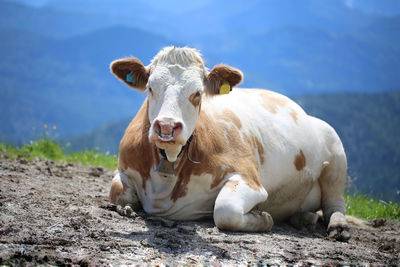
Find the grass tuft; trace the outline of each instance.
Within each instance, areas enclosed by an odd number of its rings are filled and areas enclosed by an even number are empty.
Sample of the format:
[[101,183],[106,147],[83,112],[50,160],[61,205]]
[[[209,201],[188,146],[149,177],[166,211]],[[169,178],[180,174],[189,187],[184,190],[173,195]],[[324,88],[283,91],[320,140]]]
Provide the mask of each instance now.
[[380,200],[374,199],[366,195],[356,192],[353,195],[345,194],[346,212],[349,215],[351,215],[368,220],[376,218],[384,218],[387,220],[400,220],[400,203],[387,202]]
[[6,145],[0,142],[0,152],[6,158],[14,159],[23,158],[30,160],[37,158],[43,158],[55,161],[60,163],[65,162],[72,162],[81,163],[82,165],[103,166],[109,169],[113,169],[117,168],[117,157],[107,155],[104,153],[95,152],[92,150],[87,150],[76,153],[69,153],[64,150],[61,145],[53,141],[47,136],[42,139],[37,139],[20,147],[15,147],[10,145]]

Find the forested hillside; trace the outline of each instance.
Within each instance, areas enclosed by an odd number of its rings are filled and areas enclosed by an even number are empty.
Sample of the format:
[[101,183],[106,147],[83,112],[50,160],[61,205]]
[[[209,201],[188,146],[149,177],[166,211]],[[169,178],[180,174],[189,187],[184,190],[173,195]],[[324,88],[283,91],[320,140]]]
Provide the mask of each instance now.
[[[293,97],[308,113],[329,122],[336,130],[342,139],[347,154],[349,165],[348,175],[355,180],[355,185],[352,190],[356,188],[361,191],[387,199],[399,199],[398,190],[400,190],[400,109],[400,90],[382,93],[369,94],[351,93],[343,93],[319,95],[308,95]],[[117,153],[120,140],[131,118],[127,118],[123,120],[111,122],[85,135],[68,140],[74,149],[91,148],[102,151],[107,151],[112,154]]]
[[334,94],[314,96],[304,96],[295,98],[308,113],[314,115],[327,121],[335,128],[342,140],[347,154],[349,167],[348,175],[356,179],[355,184],[359,190],[380,196],[384,198],[400,200],[399,190],[400,186],[400,91],[394,91],[385,93],[373,94]]

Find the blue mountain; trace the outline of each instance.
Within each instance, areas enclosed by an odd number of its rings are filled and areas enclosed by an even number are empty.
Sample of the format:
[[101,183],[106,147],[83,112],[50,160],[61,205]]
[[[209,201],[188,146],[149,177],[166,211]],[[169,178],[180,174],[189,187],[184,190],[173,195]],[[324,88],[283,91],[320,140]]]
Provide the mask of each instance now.
[[119,27],[101,30],[80,36],[59,40],[25,31],[0,31],[3,40],[0,44],[0,55],[2,59],[0,66],[0,140],[8,142],[19,143],[28,141],[43,133],[43,124],[55,125],[61,137],[82,133],[111,120],[134,114],[141,103],[143,95],[124,86],[111,75],[108,65],[114,59],[131,55],[131,51],[135,51],[137,56],[148,62],[153,54],[163,47],[171,44],[167,39],[138,30]]
[[201,49],[208,67],[221,63],[227,63],[243,70],[245,77],[242,87],[258,87],[272,89],[289,95],[316,94],[331,92],[373,92],[399,89],[400,49],[400,16],[367,12],[357,8],[358,1],[328,1],[310,0],[294,1],[262,0],[245,2],[237,0],[230,1],[228,6],[225,1],[211,1],[195,2],[183,5],[180,1],[165,3],[137,0],[89,1],[42,1],[41,5],[29,6],[16,1],[0,0],[0,56],[2,60],[0,64],[0,139],[11,142],[26,142],[41,133],[43,124],[56,125],[61,137],[84,133],[106,122],[135,114],[144,95],[130,90],[117,81],[109,72],[109,63],[114,59],[129,56],[138,57],[147,65],[160,48],[167,45],[188,45]]

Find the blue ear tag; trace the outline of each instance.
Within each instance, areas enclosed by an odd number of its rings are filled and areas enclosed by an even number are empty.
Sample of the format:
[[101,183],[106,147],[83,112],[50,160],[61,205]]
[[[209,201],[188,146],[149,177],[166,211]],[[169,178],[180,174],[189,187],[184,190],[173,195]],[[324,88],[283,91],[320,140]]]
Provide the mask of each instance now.
[[134,79],[132,71],[130,74],[129,72],[126,76],[126,82],[133,83],[134,83]]

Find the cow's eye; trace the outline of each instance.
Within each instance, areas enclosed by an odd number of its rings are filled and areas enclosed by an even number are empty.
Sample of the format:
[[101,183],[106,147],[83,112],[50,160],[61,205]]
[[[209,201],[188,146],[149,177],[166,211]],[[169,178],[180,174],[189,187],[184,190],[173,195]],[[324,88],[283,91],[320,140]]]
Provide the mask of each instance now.
[[201,100],[201,91],[198,91],[190,95],[189,99],[194,106],[197,107],[199,104]]
[[153,91],[151,87],[148,88],[149,93],[153,94]]

